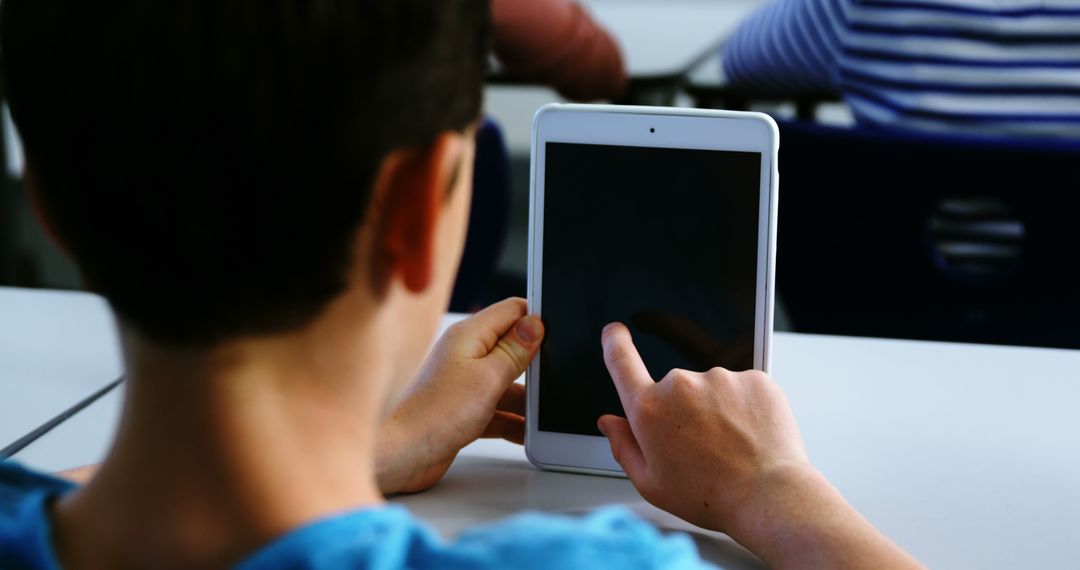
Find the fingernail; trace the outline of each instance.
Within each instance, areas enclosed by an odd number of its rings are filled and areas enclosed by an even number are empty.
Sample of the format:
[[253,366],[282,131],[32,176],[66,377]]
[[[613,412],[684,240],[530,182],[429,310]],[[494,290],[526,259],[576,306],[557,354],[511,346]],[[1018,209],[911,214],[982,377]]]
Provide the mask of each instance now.
[[539,319],[534,316],[530,315],[521,319],[516,326],[516,333],[519,338],[526,343],[530,344],[536,342],[540,337],[542,333],[542,324]]
[[602,334],[605,334],[617,323],[614,322],[606,324],[602,330]]
[[597,422],[597,427],[602,434],[603,434],[606,438],[607,434],[604,428],[603,421],[602,423],[599,419]]

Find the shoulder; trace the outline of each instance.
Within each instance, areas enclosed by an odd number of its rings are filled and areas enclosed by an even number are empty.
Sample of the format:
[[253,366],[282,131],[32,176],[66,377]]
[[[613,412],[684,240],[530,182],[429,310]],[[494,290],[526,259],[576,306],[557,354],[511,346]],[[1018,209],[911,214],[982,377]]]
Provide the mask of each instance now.
[[558,516],[536,513],[522,514],[500,522],[470,530],[460,536],[450,547],[464,554],[475,553],[479,558],[520,568],[574,567],[631,569],[672,568],[701,568],[709,566],[702,562],[690,538],[681,534],[663,535],[651,524],[633,515],[624,507],[601,509],[583,517]]
[[45,506],[51,498],[75,486],[70,483],[45,474],[32,471],[10,462],[0,462],[0,568],[38,569],[55,567],[48,541],[49,534]]
[[526,514],[467,531],[453,541],[444,541],[432,530],[401,507],[384,507],[353,512],[323,520],[293,531],[255,553],[240,566],[238,570],[261,570],[294,569],[317,570],[354,567],[395,568],[436,568],[443,570],[510,568],[525,570],[536,568],[644,569],[663,568],[681,569],[707,567],[700,560],[691,541],[683,535],[663,536],[653,527],[622,509],[605,509],[582,518]]
[[46,474],[26,469],[18,464],[11,462],[0,462],[0,521],[7,520],[19,512],[28,498],[35,495],[59,493],[74,487],[71,483]]

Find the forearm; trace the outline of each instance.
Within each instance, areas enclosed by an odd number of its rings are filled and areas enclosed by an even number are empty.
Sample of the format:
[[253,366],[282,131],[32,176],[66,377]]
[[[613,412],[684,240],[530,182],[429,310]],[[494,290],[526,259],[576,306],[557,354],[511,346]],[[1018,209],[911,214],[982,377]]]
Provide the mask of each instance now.
[[380,491],[384,496],[402,493],[410,493],[425,490],[430,484],[423,485],[420,479],[426,470],[422,463],[421,459],[430,453],[426,447],[426,439],[413,434],[402,428],[403,421],[393,415],[382,423],[377,443],[375,461],[376,481]]
[[762,92],[791,94],[838,91],[837,76],[841,48],[838,38],[842,23],[835,12],[827,7],[829,0],[774,0],[753,14],[741,24],[722,49],[722,65],[727,82],[732,87]]
[[772,568],[898,568],[924,568],[916,560],[878,531],[850,505],[821,474],[809,466],[782,469],[767,477],[748,494],[751,498],[728,530],[731,536],[764,559]]
[[550,85],[568,99],[587,100],[618,97],[625,89],[626,77],[620,52],[616,43],[608,34],[582,7],[571,0],[493,0],[492,7],[495,30],[494,49],[496,56],[511,74]]

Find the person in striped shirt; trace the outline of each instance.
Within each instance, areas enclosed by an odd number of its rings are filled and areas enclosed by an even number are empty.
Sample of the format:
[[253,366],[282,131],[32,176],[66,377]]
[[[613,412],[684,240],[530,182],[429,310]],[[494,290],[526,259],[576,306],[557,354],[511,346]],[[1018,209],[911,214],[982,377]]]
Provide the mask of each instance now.
[[745,21],[723,49],[723,72],[732,86],[772,93],[799,93],[827,91],[841,93],[861,125],[962,134],[1080,138],[1080,0],[775,0]]

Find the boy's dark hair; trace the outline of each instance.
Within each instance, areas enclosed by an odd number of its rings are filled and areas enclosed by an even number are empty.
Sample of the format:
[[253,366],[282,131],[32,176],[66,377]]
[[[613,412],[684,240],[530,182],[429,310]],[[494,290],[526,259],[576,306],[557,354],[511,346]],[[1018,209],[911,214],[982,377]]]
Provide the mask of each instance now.
[[0,6],[0,48],[12,114],[22,136],[41,206],[92,288],[106,296],[122,319],[146,336],[171,345],[207,345],[241,334],[279,332],[304,325],[345,288],[353,235],[364,218],[377,166],[389,150],[428,144],[439,132],[464,129],[479,116],[489,44],[488,0],[4,0]]

